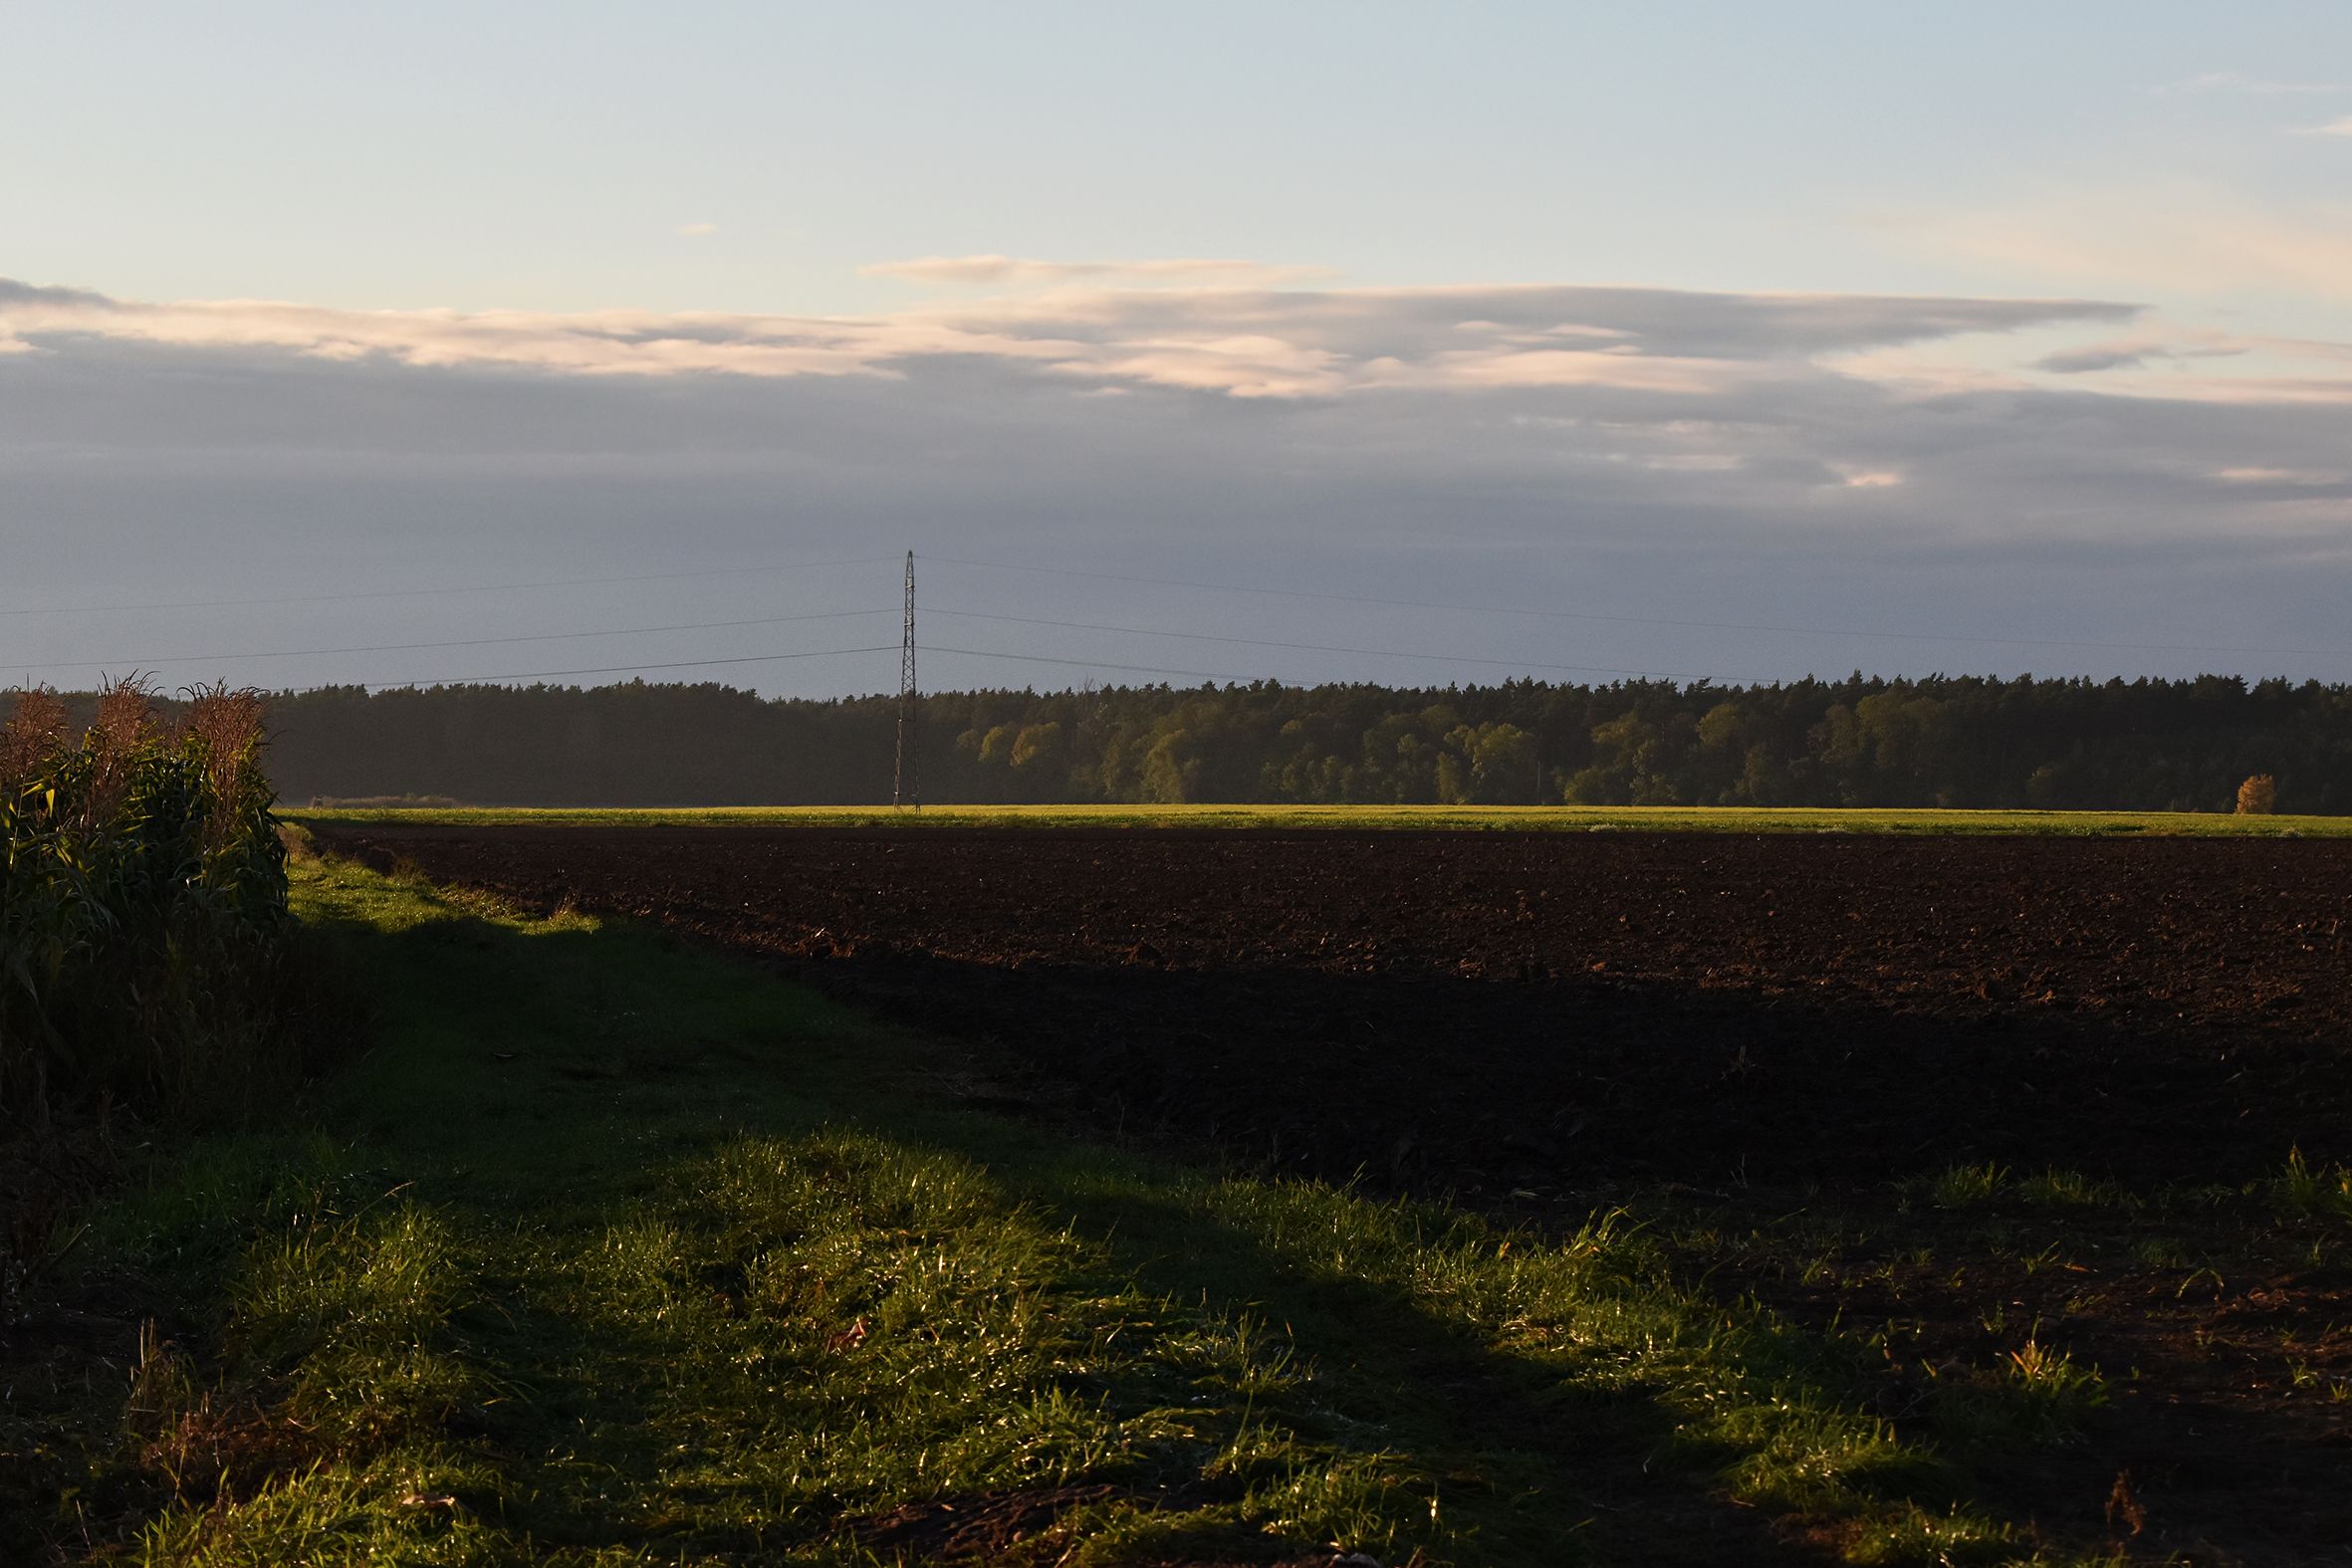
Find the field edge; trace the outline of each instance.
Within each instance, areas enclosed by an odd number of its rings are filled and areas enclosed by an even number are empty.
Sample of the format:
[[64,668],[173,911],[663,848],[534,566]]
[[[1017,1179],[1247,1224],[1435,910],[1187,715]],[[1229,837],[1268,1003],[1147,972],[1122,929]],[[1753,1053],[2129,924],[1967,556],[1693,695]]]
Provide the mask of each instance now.
[[1275,831],[1463,831],[1916,835],[2227,837],[2352,837],[2352,816],[2059,810],[1658,806],[1254,805],[1252,804],[933,805],[903,809],[888,806],[450,807],[283,807],[279,814],[289,822],[428,826],[738,826],[915,830],[951,828]]

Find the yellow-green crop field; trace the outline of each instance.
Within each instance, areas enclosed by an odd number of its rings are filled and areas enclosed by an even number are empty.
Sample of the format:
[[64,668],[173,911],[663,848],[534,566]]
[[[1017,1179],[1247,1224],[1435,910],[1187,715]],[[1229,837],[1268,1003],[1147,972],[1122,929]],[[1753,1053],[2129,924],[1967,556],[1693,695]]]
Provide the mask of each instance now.
[[1593,831],[1822,834],[2104,836],[2352,836],[2352,817],[2172,812],[1704,807],[1355,805],[946,805],[906,809],[877,806],[549,808],[515,807],[291,809],[282,814],[295,821],[494,825],[730,825],[841,827],[957,827],[1328,830]]

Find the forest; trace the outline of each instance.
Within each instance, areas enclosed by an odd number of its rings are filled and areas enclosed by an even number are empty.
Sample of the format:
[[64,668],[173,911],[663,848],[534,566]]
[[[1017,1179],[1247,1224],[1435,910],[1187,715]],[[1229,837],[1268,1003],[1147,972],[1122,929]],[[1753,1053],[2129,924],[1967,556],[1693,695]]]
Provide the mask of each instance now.
[[[2281,812],[2352,812],[2352,687],[2205,676],[2180,681],[1859,676],[1745,687],[1639,682],[1584,687],[1532,681],[1416,690],[1360,684],[957,691],[924,695],[919,706],[919,795],[934,802],[1595,803],[2227,810],[2249,775],[2274,775]],[[723,685],[630,683],[595,687],[320,688],[270,699],[270,770],[286,801],[420,795],[474,804],[612,805],[877,802],[890,799],[896,698],[773,699]]]

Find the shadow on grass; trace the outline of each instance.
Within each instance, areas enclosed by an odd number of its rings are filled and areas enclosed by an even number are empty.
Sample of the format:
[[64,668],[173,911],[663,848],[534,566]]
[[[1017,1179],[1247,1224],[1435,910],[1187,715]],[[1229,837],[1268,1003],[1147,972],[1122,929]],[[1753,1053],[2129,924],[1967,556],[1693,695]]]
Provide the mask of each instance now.
[[[1589,1381],[1496,1347],[1493,1332],[1429,1311],[1404,1280],[1334,1269],[1311,1248],[1287,1247],[1249,1208],[1280,1186],[1225,1184],[958,1103],[937,1088],[941,1049],[651,929],[564,924],[527,930],[455,909],[390,931],[366,910],[326,905],[311,915],[385,1001],[379,1045],[334,1088],[329,1122],[398,1168],[420,1201],[443,1207],[480,1236],[527,1230],[586,1245],[684,1169],[742,1139],[798,1138],[842,1125],[890,1146],[952,1155],[984,1171],[1008,1201],[1101,1243],[1114,1274],[1166,1299],[1274,1323],[1315,1373],[1293,1422],[1302,1440],[1343,1459],[1396,1458],[1440,1489],[1449,1527],[1472,1532],[1481,1562],[1549,1562],[1581,1540],[1601,1556],[1671,1564],[1817,1560],[1777,1540],[1758,1512],[1718,1498],[1714,1474],[1740,1451],[1679,1439],[1691,1412],[1667,1407],[1657,1387],[1597,1367]],[[510,1524],[547,1543],[586,1547],[642,1544],[731,1553],[774,1548],[777,1527],[648,1513],[643,1494],[668,1463],[666,1429],[642,1419],[679,1347],[670,1335],[589,1312],[550,1309],[530,1269],[502,1278],[494,1261],[469,1333],[514,1401],[461,1425],[506,1473]],[[1157,1395],[1114,1383],[1097,1391],[1111,1409],[1142,1408]],[[1149,1483],[1181,1490],[1200,1476],[1162,1470]],[[818,1528],[806,1518],[781,1527],[785,1536]]]
[[[1309,1177],[1574,1225],[1609,1193],[1666,1191],[1702,1224],[1764,1225],[1805,1210],[1827,1227],[1878,1225],[1895,1206],[1895,1182],[1926,1183],[1960,1165],[2081,1172],[2149,1190],[2242,1183],[2276,1173],[2291,1145],[2320,1167],[2352,1160],[2352,1063],[2286,996],[2238,1008],[2069,1008],[2058,998],[1882,995],[1876,1003],[1826,1001],[1808,988],[1774,995],[1532,972],[1512,978],[1332,972],[1308,956],[1234,951],[1228,968],[1167,969],[1140,947],[1129,964],[968,963],[860,946],[851,958],[778,958],[763,943],[807,944],[793,914],[710,897],[726,868],[678,854],[690,839],[707,855],[712,835],[683,830],[638,844],[646,858],[625,876],[569,833],[508,857],[444,850],[444,863],[549,898],[575,881],[769,958],[788,975],[917,1032],[915,1048],[874,1035],[873,1057],[922,1087],[1127,1149],[1138,1143],[1191,1162]],[[2340,1286],[2307,1236],[2312,1268],[2245,1246],[2219,1258],[2241,1302],[2211,1295],[2207,1320],[2171,1323],[2172,1344],[2137,1334],[2137,1317],[2170,1308],[2180,1277],[2095,1280],[2102,1294],[2079,1313],[2063,1289],[2041,1302],[2120,1379],[2155,1347],[2148,1385],[2131,1380],[2132,1434],[2110,1429],[2088,1446],[2020,1453],[1976,1477],[2015,1517],[2035,1515],[2077,1538],[2100,1536],[2118,1463],[2163,1489],[2154,1515],[2184,1550],[2207,1552],[2206,1531],[2255,1560],[2298,1561],[2345,1535],[2345,1519],[2308,1498],[2343,1493],[2342,1443],[2310,1396],[2262,1384],[2255,1361],[2184,1380],[2210,1326],[2254,1315],[2323,1340]],[[1980,1308],[2015,1320],[1963,1348],[1997,1372],[2019,1335],[2045,1332],[2003,1281],[2017,1272],[2007,1239],[1946,1233],[1924,1238],[1967,1267],[1933,1305],[1975,1322]],[[903,1081],[882,1095],[840,1095],[829,1114],[887,1116],[893,1136],[913,1136]],[[931,909],[887,900],[874,921],[827,919],[851,932],[932,931]],[[1117,1206],[1082,1182],[1060,1181],[1039,1199],[1114,1222]],[[867,869],[855,864],[801,892],[833,908]],[[1926,1374],[1903,1369],[1886,1409],[1916,1417]],[[1242,1255],[1233,1261],[1235,1299],[1253,1299],[1268,1272]],[[987,1146],[999,1133],[937,1128],[934,1143]],[[1880,1310],[1909,1315],[1922,1304],[1890,1288]],[[788,897],[797,884],[763,874],[746,883]],[[1834,1275],[1819,1316],[1844,1310]],[[1182,1246],[1218,1256],[1213,1232]],[[961,896],[1001,890],[966,878]]]
[[[2288,1032],[2184,1028],[2153,1040],[2091,1015],[2050,1008],[1962,1017],[1583,979],[1511,982],[1343,976],[1307,971],[995,966],[903,954],[782,963],[787,974],[904,1024],[964,1041],[1049,1124],[1094,1124],[1124,1144],[1225,1157],[1249,1169],[1343,1183],[1571,1228],[1609,1195],[1639,1192],[1644,1214],[1692,1211],[1738,1234],[1800,1214],[1835,1232],[1888,1231],[1899,1181],[1925,1187],[1953,1168],[2087,1172],[2154,1190],[2238,1186],[2278,1171],[2289,1147],[2352,1155],[2347,1057]],[[2178,1283],[2117,1262],[2094,1280],[2056,1266],[2046,1325],[2017,1298],[2017,1256],[2037,1249],[1977,1234],[1981,1222],[1962,1218],[1931,1236],[1940,1271],[1866,1296],[1888,1317],[2011,1315],[2010,1346],[2032,1334],[2092,1349],[2119,1386],[2118,1406],[2085,1438],[1970,1457],[1975,1498],[2012,1518],[2036,1518],[2061,1539],[2106,1540],[2119,1473],[2157,1503],[2143,1545],[2254,1562],[2299,1563],[2343,1536],[2352,1516],[2332,1501],[2352,1476],[2324,1378],[2298,1400],[2282,1389],[2289,1358],[2214,1369],[2200,1329],[2252,1320],[2288,1337],[2326,1343],[2346,1275],[2274,1237],[2222,1254],[2237,1294],[2199,1322],[2145,1323],[2143,1310],[2173,1307]],[[1924,1435],[1939,1383],[1919,1368],[1886,1367],[1876,1393]],[[1774,1262],[1795,1274],[1815,1253],[1794,1235]],[[2187,1222],[2212,1233],[2246,1223],[2234,1209]],[[1818,1317],[1835,1321],[1847,1303],[1831,1289]]]
[[[2270,1125],[2224,1113],[2241,1098],[2325,1114],[2325,1096],[2283,1096],[2260,1061],[2171,1055],[2129,1069],[2133,1045],[2095,1020],[2056,1016],[1991,1025],[1573,982],[1531,986],[1288,974],[997,968],[902,956],[788,964],[791,972],[921,1032],[910,1038],[653,928],[586,927],[524,936],[498,921],[461,917],[386,934],[363,918],[343,928],[388,994],[427,1003],[393,1076],[348,1096],[349,1125],[440,1165],[436,1189],[494,1216],[523,1206],[589,1225],[653,1184],[649,1172],[739,1135],[791,1134],[841,1122],[985,1163],[1015,1194],[1107,1236],[1156,1289],[1255,1308],[1295,1328],[1301,1354],[1348,1370],[1366,1402],[1340,1442],[1391,1442],[1387,1410],[1410,1410],[1433,1468],[1541,1491],[1537,1512],[1491,1497],[1496,1529],[1609,1536],[1620,1515],[1642,1551],[1721,1557],[1726,1530],[1744,1557],[1771,1552],[1752,1510],[1712,1501],[1715,1456],[1666,1443],[1684,1419],[1638,1387],[1604,1399],[1563,1397],[1556,1371],[1507,1355],[1368,1278],[1335,1287],[1190,1201],[1100,1179],[1110,1156],[1055,1134],[1090,1114],[1174,1150],[1222,1150],[1262,1169],[1511,1205],[1512,1194],[1633,1179],[1869,1186],[1971,1157],[2033,1163],[2171,1162],[2184,1124],[2225,1131],[2193,1152],[2221,1168],[2276,1138]],[[2030,1462],[2019,1503],[2076,1538],[2098,1538],[2107,1472],[2085,1455]],[[2281,1463],[2257,1424],[2246,1433],[2246,1464]],[[2302,1536],[2303,1511],[2288,1509],[2249,1533]],[[1009,1099],[1027,1112],[1017,1121],[978,1108]],[[2292,1471],[2323,1481],[2335,1467],[2296,1462]],[[2283,1048],[2271,1066],[2292,1074],[2301,1058]]]

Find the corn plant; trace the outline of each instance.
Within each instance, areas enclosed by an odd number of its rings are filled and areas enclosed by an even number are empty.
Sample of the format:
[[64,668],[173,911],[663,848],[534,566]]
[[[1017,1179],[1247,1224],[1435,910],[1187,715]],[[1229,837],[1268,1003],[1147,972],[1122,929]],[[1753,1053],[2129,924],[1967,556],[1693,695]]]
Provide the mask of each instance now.
[[128,679],[103,694],[96,720],[78,740],[70,736],[62,703],[48,692],[21,693],[0,740],[0,1118],[40,1120],[58,1096],[103,1094],[159,1101],[208,1079],[244,1076],[271,1030],[267,1002],[281,970],[287,916],[285,859],[272,814],[273,795],[260,768],[262,708],[256,696],[219,687],[191,692],[183,725],[160,729],[144,685]]

